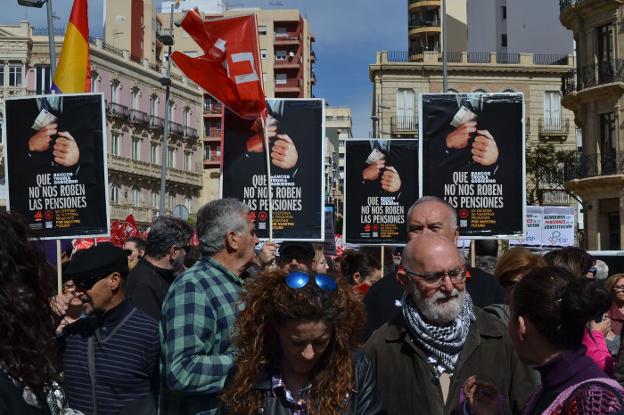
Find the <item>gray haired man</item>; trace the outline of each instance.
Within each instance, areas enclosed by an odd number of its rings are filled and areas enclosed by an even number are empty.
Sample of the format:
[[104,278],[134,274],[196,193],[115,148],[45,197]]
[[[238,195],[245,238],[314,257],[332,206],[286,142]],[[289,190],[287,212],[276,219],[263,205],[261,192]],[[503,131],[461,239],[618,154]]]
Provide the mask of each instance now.
[[201,258],[189,269],[181,274],[173,283],[164,301],[160,331],[162,348],[161,373],[163,380],[160,408],[160,414],[215,414],[219,405],[218,396],[224,385],[226,376],[233,363],[233,352],[230,339],[230,332],[238,313],[237,300],[242,288],[241,273],[254,261],[254,247],[258,243],[253,222],[249,217],[249,208],[236,199],[221,199],[210,202],[202,207],[197,214],[197,229],[201,250]]
[[161,307],[166,294],[175,277],[182,269],[185,257],[189,249],[189,243],[193,230],[189,224],[181,220],[168,216],[164,216],[157,219],[151,227],[147,239],[144,257],[140,259],[128,276],[128,281],[126,289],[126,293],[135,307],[144,312],[159,322],[161,316]]

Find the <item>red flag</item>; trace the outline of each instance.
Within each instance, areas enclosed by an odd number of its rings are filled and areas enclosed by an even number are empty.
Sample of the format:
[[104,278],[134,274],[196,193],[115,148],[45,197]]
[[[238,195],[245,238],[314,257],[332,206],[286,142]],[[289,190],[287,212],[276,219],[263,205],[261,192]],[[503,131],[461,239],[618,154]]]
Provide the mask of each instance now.
[[175,63],[186,75],[239,116],[245,118],[258,118],[266,106],[262,84],[260,63],[258,49],[257,27],[255,15],[231,17],[203,22],[197,10],[190,10],[184,17],[180,25],[204,51],[204,55],[194,58],[176,51],[171,57]]

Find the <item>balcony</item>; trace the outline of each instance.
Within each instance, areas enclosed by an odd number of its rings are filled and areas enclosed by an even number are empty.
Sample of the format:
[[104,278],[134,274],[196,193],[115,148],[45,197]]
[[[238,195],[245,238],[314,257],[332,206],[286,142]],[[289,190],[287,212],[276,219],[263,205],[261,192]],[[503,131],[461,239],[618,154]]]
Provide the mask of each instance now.
[[115,117],[122,118],[127,118],[130,116],[130,112],[127,106],[126,106],[112,102],[107,103],[107,111],[108,115]]
[[301,56],[287,56],[280,59],[281,58],[276,58],[274,64],[275,67],[297,67],[301,64],[302,60]]
[[292,45],[293,44],[298,44],[301,40],[301,33],[297,32],[289,32],[285,33],[274,33],[274,44],[278,45],[280,44],[284,45],[288,44]]
[[550,118],[544,119],[540,117],[538,126],[539,130],[539,135],[545,137],[552,137],[554,136],[564,140],[566,139],[570,132],[570,119],[562,120],[559,118]]
[[544,190],[542,196],[543,196],[542,205],[570,205],[571,201],[571,197],[567,192],[560,190],[556,190]]
[[163,129],[164,127],[164,118],[153,115],[149,115],[149,127],[155,129]]
[[111,220],[124,220],[129,215],[133,215],[136,221],[142,224],[147,224],[151,223],[155,213],[159,210],[141,206],[140,207],[134,206],[130,204],[120,204],[110,202],[110,208]]
[[275,90],[281,92],[299,92],[301,85],[301,79],[297,78],[291,78],[286,80],[276,80],[275,85]]
[[432,7],[440,7],[441,3],[440,0],[409,0],[408,6],[410,11],[411,10],[416,10],[423,7],[431,8]]
[[184,128],[182,124],[175,122],[170,122],[169,125],[169,130],[170,134],[181,137],[184,135]]
[[391,116],[391,133],[406,133],[417,134],[418,126],[417,122],[418,118],[414,116]]
[[211,128],[206,128],[205,133],[204,140],[207,141],[220,141],[221,139],[221,128],[215,127],[209,127]]
[[624,152],[609,151],[602,154],[583,154],[579,155],[575,163],[565,166],[564,170],[565,180],[568,181],[576,179],[584,179],[594,177],[624,174]]
[[188,127],[184,127],[184,137],[185,137],[189,139],[194,140],[199,138],[198,131],[197,129],[190,127],[186,126]]
[[496,58],[496,63],[501,64],[519,64],[520,62],[520,54],[518,53],[497,53]]
[[[160,165],[138,160],[133,160],[129,158],[108,154],[108,166],[110,171],[137,176],[158,181],[160,180]],[[201,189],[201,173],[191,172],[173,168],[167,168],[166,181]]]
[[571,70],[562,76],[562,91],[564,96],[575,92],[579,92],[586,89],[606,84],[624,81],[624,60],[620,59],[607,62],[601,62],[597,64],[592,64],[579,67],[577,71]]
[[215,103],[212,101],[206,100],[204,103],[204,115],[216,115],[220,116],[222,112],[222,105],[220,104]]
[[147,113],[138,110],[132,109],[130,111],[130,121],[135,124],[140,125],[145,125],[143,126],[149,125],[149,117]]

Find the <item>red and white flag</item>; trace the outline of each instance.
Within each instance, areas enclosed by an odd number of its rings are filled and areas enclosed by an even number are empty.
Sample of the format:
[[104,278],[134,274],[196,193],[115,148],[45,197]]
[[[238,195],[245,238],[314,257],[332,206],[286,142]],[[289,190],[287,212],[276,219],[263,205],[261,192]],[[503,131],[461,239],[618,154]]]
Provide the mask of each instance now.
[[258,49],[257,25],[255,15],[241,16],[204,21],[195,9],[187,12],[179,24],[203,50],[204,56],[192,57],[177,51],[172,54],[173,62],[191,79],[224,105],[243,118],[258,118],[266,107]]

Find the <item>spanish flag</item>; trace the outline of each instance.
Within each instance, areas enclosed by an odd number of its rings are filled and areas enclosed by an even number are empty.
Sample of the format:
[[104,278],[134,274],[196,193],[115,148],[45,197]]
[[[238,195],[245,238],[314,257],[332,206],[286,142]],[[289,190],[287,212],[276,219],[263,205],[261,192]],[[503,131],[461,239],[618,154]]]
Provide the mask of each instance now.
[[90,92],[91,88],[91,75],[89,53],[89,42],[88,9],[87,0],[74,0],[72,9],[65,33],[64,42],[58,63],[52,86],[52,89],[58,93],[73,93]]

